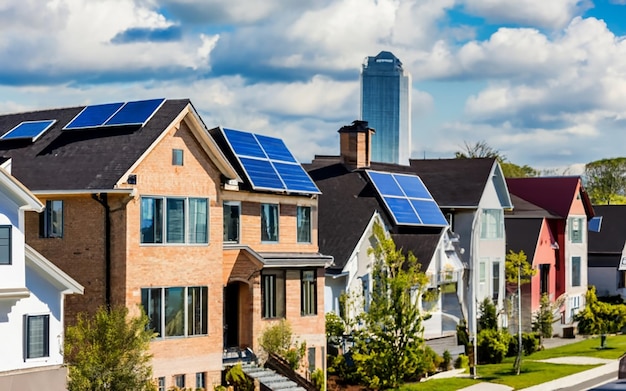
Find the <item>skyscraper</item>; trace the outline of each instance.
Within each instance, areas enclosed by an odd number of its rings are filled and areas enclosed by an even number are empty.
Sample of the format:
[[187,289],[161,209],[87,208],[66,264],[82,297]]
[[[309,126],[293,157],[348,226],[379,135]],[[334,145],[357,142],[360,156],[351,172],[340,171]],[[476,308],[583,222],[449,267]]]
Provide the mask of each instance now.
[[376,133],[372,140],[372,161],[402,164],[408,165],[411,151],[411,114],[410,107],[411,77],[409,73],[403,69],[402,62],[390,52],[382,51],[375,57],[369,56],[363,64],[361,75],[361,119],[368,122],[370,127],[374,128]]

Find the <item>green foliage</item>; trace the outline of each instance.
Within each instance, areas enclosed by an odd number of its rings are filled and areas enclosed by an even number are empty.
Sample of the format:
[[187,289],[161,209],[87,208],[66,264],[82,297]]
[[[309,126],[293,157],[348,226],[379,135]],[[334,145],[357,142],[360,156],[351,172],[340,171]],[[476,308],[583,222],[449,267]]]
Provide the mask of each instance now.
[[440,363],[440,368],[445,371],[449,370],[452,362],[452,357],[449,351],[447,350],[446,349],[443,353],[442,358],[441,365]]
[[290,367],[295,370],[298,369],[306,351],[306,342],[303,342],[298,345],[289,348],[285,354],[284,358],[286,359]]
[[275,354],[281,357],[285,357],[287,351],[290,349],[293,335],[290,323],[286,319],[282,319],[277,323],[264,330],[264,331],[259,339],[259,343],[264,352],[268,354]]
[[325,314],[325,328],[327,340],[329,344],[334,345],[338,345],[343,337],[346,331],[346,325],[343,319],[338,315],[333,312],[329,312]]
[[415,256],[410,253],[406,256],[398,249],[392,239],[388,237],[380,224],[375,224],[373,235],[377,245],[369,251],[374,257],[374,264],[372,270],[372,293],[368,311],[360,315],[363,326],[355,331],[355,345],[352,350],[355,363],[359,374],[370,388],[384,389],[396,387],[407,379],[419,376],[421,371],[432,366],[422,337],[423,329],[422,323],[424,316],[420,310],[417,300],[424,292],[428,284],[428,277],[422,272]]
[[511,336],[506,331],[499,331],[495,329],[482,329],[478,334],[478,359],[480,363],[485,363],[494,364],[502,362],[507,353]]
[[254,391],[254,384],[252,380],[245,373],[240,363],[238,363],[227,370],[225,378],[226,382],[230,385],[233,386],[236,391]]
[[469,357],[463,354],[460,354],[455,361],[455,365],[454,363],[455,368],[460,369],[464,369],[469,368]]
[[540,299],[540,307],[534,317],[532,327],[533,331],[537,332],[544,338],[549,338],[552,336],[553,328],[552,326],[554,321],[554,307],[550,301],[548,296],[545,292]]
[[497,310],[495,305],[490,298],[486,297],[481,303],[479,307],[480,317],[478,320],[478,330],[497,330]]
[[468,346],[470,345],[469,331],[465,319],[461,319],[457,325],[456,327],[457,333],[457,343],[458,345],[462,345],[466,348],[465,349],[466,354],[468,350]]
[[147,329],[148,319],[143,312],[137,317],[128,317],[128,309],[124,307],[118,307],[108,310],[102,306],[92,317],[84,313],[79,314],[76,325],[67,327],[64,348],[65,359],[69,369],[69,376],[68,387],[69,391],[130,390],[156,390],[152,380],[152,368],[150,364],[151,357],[148,352],[151,339],[155,334]]
[[506,157],[497,150],[489,146],[484,140],[471,144],[466,141],[464,143],[463,150],[455,152],[455,158],[458,159],[485,158],[496,158],[501,161],[505,161]]
[[531,263],[527,261],[527,256],[522,249],[518,254],[509,249],[509,254],[506,255],[505,268],[506,281],[512,283],[517,283],[518,275],[519,273],[520,280],[520,284],[525,284],[530,282],[533,276],[537,274],[537,269],[533,268]]
[[586,164],[584,176],[585,180],[585,186],[591,199],[594,204],[609,204],[618,202],[622,204],[626,193],[626,157],[621,157],[617,158],[612,158],[595,161]]
[[311,373],[311,381],[318,391],[325,391],[326,387],[326,383],[324,375],[324,372],[320,369],[318,368]]
[[346,353],[348,354],[338,356],[333,358],[329,364],[327,370],[328,375],[335,375],[344,382],[348,384],[360,384],[362,380],[352,359],[352,353]]
[[500,164],[503,174],[505,178],[515,178],[536,177],[540,175],[539,171],[527,165],[520,166],[510,162],[506,161],[501,161]]
[[[539,350],[540,349],[539,338],[539,333],[522,333],[522,342],[523,354],[527,356]],[[511,357],[518,355],[518,334],[516,334],[511,337],[509,341],[508,350],[506,356]]]
[[619,332],[626,324],[626,304],[612,304],[601,302],[597,299],[595,287],[591,285],[586,294],[586,303],[585,308],[575,315],[574,320],[578,322],[578,329],[580,334],[593,335]]

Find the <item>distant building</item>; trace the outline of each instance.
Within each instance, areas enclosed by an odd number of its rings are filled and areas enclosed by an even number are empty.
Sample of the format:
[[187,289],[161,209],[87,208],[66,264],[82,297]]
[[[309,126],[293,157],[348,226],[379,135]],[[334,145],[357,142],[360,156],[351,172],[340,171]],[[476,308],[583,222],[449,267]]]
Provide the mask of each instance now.
[[372,141],[372,161],[408,165],[411,152],[411,114],[410,107],[411,77],[409,73],[403,69],[402,62],[390,52],[382,51],[376,57],[369,56],[363,64],[361,76],[361,119],[367,121],[371,127],[376,130],[376,136]]

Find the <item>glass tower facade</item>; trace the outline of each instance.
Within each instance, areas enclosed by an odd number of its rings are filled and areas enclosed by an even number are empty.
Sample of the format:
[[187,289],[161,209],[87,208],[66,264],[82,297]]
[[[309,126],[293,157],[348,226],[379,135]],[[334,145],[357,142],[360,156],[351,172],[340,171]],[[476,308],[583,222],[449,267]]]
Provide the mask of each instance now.
[[408,165],[411,151],[411,114],[410,107],[411,75],[403,69],[402,62],[390,52],[383,51],[374,57],[368,57],[363,64],[361,75],[361,120],[367,121],[376,132],[372,139],[372,161],[401,164]]

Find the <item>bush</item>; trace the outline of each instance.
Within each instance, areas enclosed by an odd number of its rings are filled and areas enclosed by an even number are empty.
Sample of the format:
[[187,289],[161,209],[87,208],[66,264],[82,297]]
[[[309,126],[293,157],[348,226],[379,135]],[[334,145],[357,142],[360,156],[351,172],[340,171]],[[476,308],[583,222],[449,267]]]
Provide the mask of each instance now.
[[494,364],[499,363],[503,360],[509,349],[509,345],[510,335],[506,332],[490,329],[482,329],[478,335],[478,359],[480,363],[485,363]]
[[460,354],[455,361],[455,368],[460,369],[465,369],[469,368],[469,357],[463,354]]
[[[522,333],[522,342],[523,354],[527,356],[539,350],[540,346],[540,333]],[[518,350],[518,335],[516,334],[509,339],[507,357],[513,357],[517,355]]]
[[252,391],[254,388],[254,384],[252,380],[245,374],[242,368],[241,364],[236,364],[228,369],[225,378],[228,384],[233,386],[236,391]]
[[416,369],[414,373],[409,373],[405,375],[404,381],[416,381],[423,377],[427,374],[434,374],[440,367],[442,363],[443,359],[428,345],[424,345],[423,353],[421,357],[417,357],[414,359],[419,361]]
[[325,391],[325,385],[324,372],[320,369],[315,369],[311,374],[311,381],[318,391]]
[[478,330],[480,331],[488,329],[491,330],[497,330],[497,310],[495,305],[488,296],[480,303],[479,310],[481,315],[478,321]]
[[350,353],[345,353],[347,354],[337,356],[333,358],[328,367],[327,370],[328,375],[335,375],[345,383],[348,384],[360,384],[362,380],[353,361]]
[[452,359],[450,352],[447,350],[445,350],[442,356],[442,360],[440,366],[440,368],[444,371],[446,371],[450,369],[450,367]]

